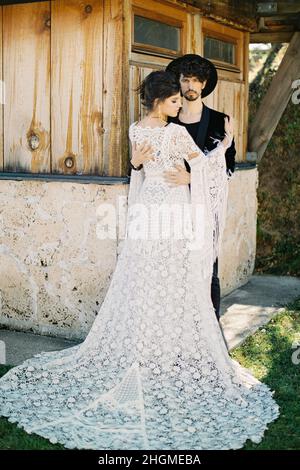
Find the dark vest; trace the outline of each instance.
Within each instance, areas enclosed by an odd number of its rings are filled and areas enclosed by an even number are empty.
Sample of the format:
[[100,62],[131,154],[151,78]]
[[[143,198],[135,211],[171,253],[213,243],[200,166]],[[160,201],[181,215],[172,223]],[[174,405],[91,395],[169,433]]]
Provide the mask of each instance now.
[[[216,147],[217,143],[213,139],[223,139],[225,134],[224,125],[224,118],[226,114],[216,111],[203,104],[203,109],[201,118],[199,122],[199,125],[195,142],[202,151],[209,151]],[[234,138],[232,144],[226,151],[225,155],[226,161],[227,171],[229,174],[234,172],[235,166],[235,156],[236,152]],[[174,118],[172,117],[167,118],[169,122],[173,122],[177,124],[185,126],[185,124],[179,121],[178,116]],[[190,173],[190,168],[187,162],[185,161],[186,168]]]

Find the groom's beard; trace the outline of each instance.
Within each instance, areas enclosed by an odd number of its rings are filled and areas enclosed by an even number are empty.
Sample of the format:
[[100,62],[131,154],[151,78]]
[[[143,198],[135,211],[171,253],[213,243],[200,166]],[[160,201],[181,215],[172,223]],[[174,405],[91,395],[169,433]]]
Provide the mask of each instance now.
[[201,95],[202,94],[195,92],[197,91],[192,91],[192,94],[190,89],[189,91],[185,92],[183,96],[184,96],[186,100],[190,101],[194,101],[198,99]]

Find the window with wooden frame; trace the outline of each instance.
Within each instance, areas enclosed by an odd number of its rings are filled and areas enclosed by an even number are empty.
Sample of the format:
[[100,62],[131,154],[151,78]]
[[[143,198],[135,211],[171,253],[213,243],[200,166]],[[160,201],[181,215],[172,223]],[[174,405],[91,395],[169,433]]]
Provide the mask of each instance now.
[[207,20],[203,20],[202,30],[203,36],[203,53],[204,57],[210,60],[215,64],[217,68],[238,73],[242,72],[242,53],[243,41],[242,32],[233,29],[226,26],[220,26],[220,25]]
[[185,48],[184,43],[185,34],[184,33],[184,22],[177,19],[148,10],[137,7],[133,7],[132,12],[132,52],[139,52],[162,57],[168,57],[173,58],[182,55]]

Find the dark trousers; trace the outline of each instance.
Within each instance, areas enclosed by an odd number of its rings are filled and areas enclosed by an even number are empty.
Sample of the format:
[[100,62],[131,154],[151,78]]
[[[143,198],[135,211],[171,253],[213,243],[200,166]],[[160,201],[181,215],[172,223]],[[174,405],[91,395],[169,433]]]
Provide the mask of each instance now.
[[213,266],[213,270],[211,286],[211,297],[212,301],[215,311],[216,316],[219,322],[220,316],[220,284],[218,274],[218,258],[217,258]]

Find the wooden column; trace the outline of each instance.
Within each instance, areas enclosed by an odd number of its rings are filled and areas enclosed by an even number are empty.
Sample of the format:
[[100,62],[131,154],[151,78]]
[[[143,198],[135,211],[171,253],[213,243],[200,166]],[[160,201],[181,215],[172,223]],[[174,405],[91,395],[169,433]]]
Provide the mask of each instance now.
[[102,175],[126,176],[128,167],[128,138],[129,116],[129,53],[130,39],[129,35],[130,9],[130,5],[129,0],[106,0],[104,3],[104,29],[103,68],[103,126],[104,130],[103,139],[103,156]]
[[[244,83],[243,92],[244,90],[243,107],[243,117],[244,115],[243,124],[243,139],[242,137],[243,144],[243,148],[242,152],[243,156],[243,160],[245,159],[247,150],[248,139],[248,135],[247,131],[248,127],[249,111],[249,36],[249,32],[245,32],[244,35],[243,59],[244,67],[243,66]],[[237,126],[237,121],[234,125]]]
[[264,153],[276,127],[293,93],[292,84],[300,75],[300,32],[295,32],[288,48],[275,76],[274,77],[268,90],[260,105],[253,122],[249,130],[249,143],[248,147],[249,151],[257,153],[257,161],[260,161]]

